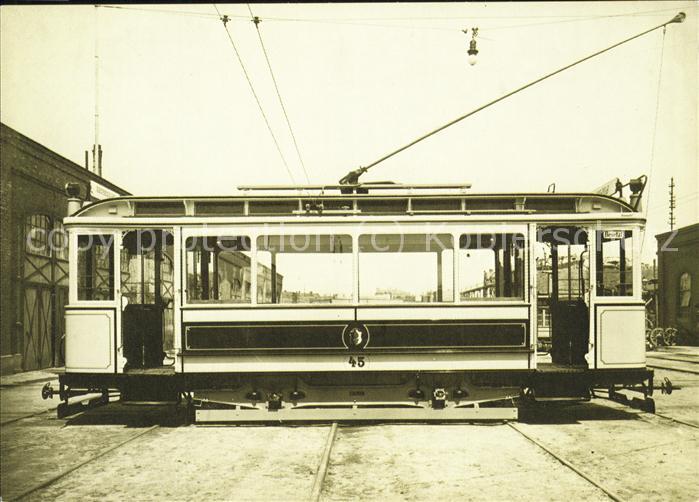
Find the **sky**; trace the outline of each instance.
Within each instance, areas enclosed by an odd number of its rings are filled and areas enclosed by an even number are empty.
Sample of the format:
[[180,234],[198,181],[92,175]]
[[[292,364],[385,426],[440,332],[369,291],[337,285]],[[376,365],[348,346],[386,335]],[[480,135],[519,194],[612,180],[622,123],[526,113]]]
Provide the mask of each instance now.
[[[699,221],[697,145],[698,8],[695,2],[571,2],[563,3],[440,4],[251,4],[252,13],[261,18],[259,29],[311,183],[334,183],[351,169],[365,165],[422,134],[559,67],[672,18],[679,11],[687,12],[687,21],[651,33],[508,98],[375,167],[362,180],[389,180],[408,183],[473,183],[472,192],[544,191],[553,182],[557,191],[590,191],[617,176],[625,181],[643,174],[651,176],[646,204],[649,236],[668,230],[668,182],[675,177],[678,227]],[[98,110],[98,140],[104,150],[103,176],[137,195],[228,195],[241,185],[307,182],[285,122],[255,28],[246,4],[218,4],[219,11],[232,17],[227,25],[291,172],[290,176],[275,148],[225,30],[212,4],[173,5],[73,6],[0,6],[0,117],[4,123],[79,164],[95,140],[95,114]],[[467,64],[468,37],[460,30],[479,27],[477,65]],[[647,236],[643,256],[652,259],[656,243]],[[95,49],[100,74],[96,81]]]

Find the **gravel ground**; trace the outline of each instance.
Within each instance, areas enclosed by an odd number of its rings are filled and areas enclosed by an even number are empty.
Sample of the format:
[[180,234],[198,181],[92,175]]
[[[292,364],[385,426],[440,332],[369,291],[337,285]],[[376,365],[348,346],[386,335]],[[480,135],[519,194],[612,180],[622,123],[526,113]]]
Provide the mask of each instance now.
[[536,494],[536,500],[609,500],[605,494],[551,457],[506,425],[385,425],[380,427],[340,428],[332,454],[331,463],[323,493],[326,500],[389,500],[396,499],[419,500],[515,500],[525,494]]
[[[6,386],[0,387],[0,424],[5,424],[25,416],[49,410],[57,405],[56,400],[43,400],[41,397],[41,389],[46,382],[35,382],[30,384]],[[58,379],[52,381],[54,388],[58,388]]]
[[211,427],[189,426],[169,429],[157,429],[78,470],[30,498],[32,500],[124,500],[125,496],[138,500],[306,500],[311,490],[327,433],[328,427]]
[[[309,500],[330,426],[185,426],[182,414],[171,407],[147,407],[113,403],[66,420],[58,420],[51,412],[7,423],[0,429],[0,496],[7,501],[108,449],[119,447],[28,496],[28,500],[193,500]],[[321,500],[518,500],[609,500],[608,495],[508,425],[466,425],[384,424],[338,427],[321,495]],[[523,416],[515,427],[585,473],[622,500],[699,500],[699,429],[597,398],[591,402],[572,406],[541,406]],[[657,412],[699,425],[699,375],[657,370],[658,381],[666,375],[683,388],[669,396],[656,394]],[[55,403],[37,398],[42,382],[1,388],[0,402],[4,421],[44,410]],[[120,446],[123,442],[143,432],[142,436]]]

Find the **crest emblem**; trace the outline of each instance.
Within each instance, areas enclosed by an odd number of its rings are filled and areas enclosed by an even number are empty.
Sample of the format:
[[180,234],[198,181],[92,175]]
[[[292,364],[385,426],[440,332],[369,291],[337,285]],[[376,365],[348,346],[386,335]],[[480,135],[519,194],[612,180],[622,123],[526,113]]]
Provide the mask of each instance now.
[[350,341],[352,346],[358,347],[362,345],[363,339],[363,334],[362,330],[357,327],[355,327],[350,330],[349,336],[350,334]]
[[345,347],[351,350],[360,350],[365,348],[369,341],[369,332],[366,326],[360,323],[351,323],[344,328],[342,335],[342,342]]

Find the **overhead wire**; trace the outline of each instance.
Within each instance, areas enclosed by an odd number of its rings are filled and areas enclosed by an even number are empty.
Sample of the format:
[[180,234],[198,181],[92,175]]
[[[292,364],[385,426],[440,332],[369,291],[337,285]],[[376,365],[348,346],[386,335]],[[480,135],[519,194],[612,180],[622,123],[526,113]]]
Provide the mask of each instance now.
[[[371,21],[390,22],[394,21],[455,20],[466,19],[474,21],[482,19],[541,19],[554,18],[558,20],[535,23],[488,27],[488,31],[523,28],[531,26],[548,25],[622,17],[650,16],[674,10],[669,8],[654,10],[593,16],[577,15],[477,15],[465,17],[453,16],[374,18],[363,17],[351,18],[309,18],[265,17],[265,21],[323,23],[392,28],[413,29],[424,29],[446,31],[452,31],[452,28],[438,27],[372,24],[362,23],[358,21]],[[228,37],[268,129],[288,173],[293,181],[294,177],[274,133],[227,26],[225,21],[224,26]],[[307,171],[304,163],[280,93],[258,25],[256,24],[258,36],[291,136],[302,168],[307,180],[309,179]],[[125,6],[102,5],[99,7],[126,10],[183,15],[198,17],[212,18],[214,14],[191,11],[178,11]],[[227,21],[249,19],[243,15],[225,15]],[[656,114],[653,132],[653,144],[655,141],[655,133],[657,122],[659,95],[656,101]],[[662,70],[662,60],[665,42],[665,28],[663,34],[659,78]],[[224,18],[215,4],[216,15],[222,22]],[[654,143],[651,150],[651,172],[653,168]],[[253,18],[252,11],[248,3],[248,10]],[[651,176],[649,176],[649,189],[651,182]]]
[[250,15],[255,26],[258,38],[276,93],[283,114],[301,167],[307,182],[310,186],[310,179],[302,156],[299,148],[298,143],[289,118],[284,102],[282,98],[276,78],[273,71],[269,56],[264,43],[259,26],[261,21],[259,17],[254,16],[249,3],[247,5]]
[[[668,8],[638,12],[623,13],[591,16],[582,14],[576,15],[479,15],[465,16],[434,16],[412,17],[380,17],[312,18],[266,16],[265,21],[316,23],[327,24],[422,30],[452,31],[456,28],[429,26],[376,24],[375,22],[381,23],[413,21],[467,21],[478,22],[485,19],[560,19],[555,21],[546,21],[539,23],[516,24],[515,25],[482,27],[488,31],[523,28],[524,27],[595,20],[607,18],[624,17],[651,16],[677,10]],[[113,9],[188,16],[204,18],[213,18],[217,15],[203,12],[150,8],[136,7],[121,5],[102,5],[98,7]],[[244,21],[249,18],[244,15],[229,15],[228,18],[232,21]],[[686,8],[697,8],[688,5]]]
[[431,131],[377,159],[369,164],[352,171],[342,178],[341,182],[346,183],[352,183],[357,181],[358,177],[373,167],[385,161],[415,145],[448,128],[477,113],[501,101],[560,73],[622,45],[661,28],[665,31],[666,25],[674,23],[681,23],[686,18],[685,14],[681,12],[674,16],[671,20],[646,30],[614,44],[558,69],[501,96]]
[[[657,127],[659,111],[663,64],[666,32],[667,26],[664,26],[662,32],[662,38],[660,56],[658,66],[658,74],[656,90],[656,98],[654,119],[651,142],[650,161],[650,165],[647,185],[648,193],[646,201],[646,210],[644,213],[644,218],[647,218],[648,212],[648,207],[650,206],[651,190],[652,184],[655,152]],[[646,232],[643,232],[641,244],[641,252],[643,252],[646,238]]]
[[[437,20],[447,21],[452,20],[508,19],[534,19],[557,18],[589,18],[590,16],[585,14],[565,15],[555,15],[551,14],[547,15],[487,15],[475,14],[467,16],[429,16],[387,17],[355,17],[333,18],[312,18],[313,20],[322,21],[406,21]],[[644,15],[651,15],[659,13],[673,12],[677,10],[676,6],[675,8],[660,9],[629,13],[621,13],[610,16]],[[306,20],[310,18],[281,18],[269,17],[270,20]],[[601,15],[603,18],[611,15]]]
[[270,134],[281,159],[287,172],[291,179],[293,184],[296,184],[295,178],[288,164],[275,135],[252,82],[247,71],[236,45],[227,26],[227,18],[221,15],[219,10],[216,4],[213,5],[222,22],[227,35],[247,82]]
[[[679,204],[682,203],[688,202],[694,199],[699,198],[699,193],[695,192],[675,198],[675,201],[679,208]],[[666,209],[667,200],[666,202],[657,203],[650,206],[646,208],[646,214],[654,213],[661,209]]]
[[[97,5],[99,8],[120,10],[129,11],[136,11],[160,14],[167,14],[184,16],[206,18],[211,19],[216,18],[216,14],[204,13],[206,12],[185,11],[166,9],[155,9],[121,5]],[[229,16],[230,17],[241,17],[245,18],[245,16]]]

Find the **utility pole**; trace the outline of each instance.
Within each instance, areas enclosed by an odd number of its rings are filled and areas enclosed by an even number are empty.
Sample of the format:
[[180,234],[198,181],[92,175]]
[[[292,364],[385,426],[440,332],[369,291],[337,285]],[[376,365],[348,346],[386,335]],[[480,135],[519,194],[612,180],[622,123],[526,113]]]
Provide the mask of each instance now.
[[94,81],[95,85],[94,122],[94,141],[92,149],[92,171],[99,176],[102,176],[102,148],[99,142],[99,24],[98,11],[99,7],[96,3],[94,6],[94,28],[95,32],[94,47],[94,68],[95,74]]
[[674,230],[675,220],[675,216],[674,211],[676,207],[676,201],[674,191],[675,185],[674,181],[674,177],[672,177],[669,187],[669,220],[670,230]]

